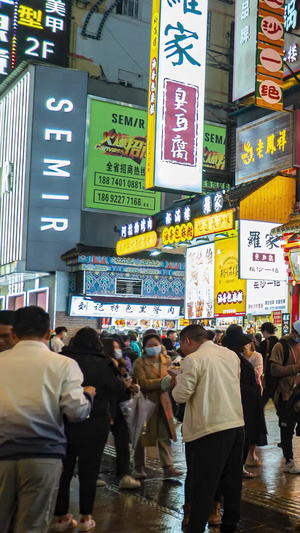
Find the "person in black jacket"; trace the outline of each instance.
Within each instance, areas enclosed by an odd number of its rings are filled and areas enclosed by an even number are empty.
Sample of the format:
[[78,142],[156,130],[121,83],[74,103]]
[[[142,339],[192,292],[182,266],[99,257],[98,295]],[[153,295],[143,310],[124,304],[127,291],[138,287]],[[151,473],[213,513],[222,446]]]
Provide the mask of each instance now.
[[278,380],[273,377],[271,373],[271,369],[270,358],[272,350],[275,345],[279,340],[275,334],[276,328],[273,323],[269,322],[264,322],[261,327],[261,332],[264,338],[264,339],[261,343],[259,348],[257,349],[262,355],[264,363],[264,369],[263,373],[264,377],[263,382],[264,387],[262,400],[264,407],[271,398],[274,402],[274,398],[278,385]]
[[102,352],[102,345],[97,331],[87,326],[79,330],[73,340],[72,346],[63,347],[62,354],[74,359],[78,364],[84,376],[83,386],[88,383],[96,388],[96,394],[91,412],[90,417],[80,424],[66,422],[65,427],[67,439],[67,452],[64,462],[63,472],[61,477],[55,512],[57,519],[55,526],[55,531],[64,531],[71,527],[76,527],[76,522],[68,513],[70,484],[72,479],[77,458],[78,458],[78,471],[80,491],[80,509],[81,519],[78,527],[78,531],[87,531],[95,527],[95,522],[92,518],[93,507],[96,491],[96,485],[103,451],[109,434],[111,417],[116,415],[110,410],[113,405],[113,399],[119,395],[121,390],[125,390],[124,385],[117,376],[115,366],[112,360]]
[[[244,346],[250,342],[250,337],[243,333],[242,327],[237,325],[231,325],[228,328],[222,342],[224,346],[230,349],[236,353],[240,360],[241,368],[240,383],[241,381],[241,391],[245,428],[244,463],[245,464],[249,451],[250,445],[255,444],[262,446],[267,445],[266,433],[267,433],[261,397],[261,392],[256,380],[254,368],[250,362],[243,356],[243,352]],[[244,468],[244,477],[247,478],[255,477]]]

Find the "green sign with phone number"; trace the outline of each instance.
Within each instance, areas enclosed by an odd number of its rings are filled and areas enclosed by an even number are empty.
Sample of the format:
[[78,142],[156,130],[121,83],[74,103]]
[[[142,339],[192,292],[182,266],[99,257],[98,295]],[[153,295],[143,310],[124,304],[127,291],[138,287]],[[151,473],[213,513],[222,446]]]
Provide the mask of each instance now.
[[145,215],[151,215],[160,212],[161,194],[155,191],[145,190],[145,167],[146,145],[147,111],[126,105],[121,105],[97,99],[90,98],[90,120],[87,165],[86,185],[85,208],[131,213]]

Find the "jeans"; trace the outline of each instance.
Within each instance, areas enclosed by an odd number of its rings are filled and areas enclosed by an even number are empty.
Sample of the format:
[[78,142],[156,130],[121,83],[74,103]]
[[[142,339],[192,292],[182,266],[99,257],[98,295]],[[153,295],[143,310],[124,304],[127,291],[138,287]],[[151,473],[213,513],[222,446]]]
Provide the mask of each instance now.
[[293,438],[296,422],[295,422],[287,409],[287,402],[280,400],[277,407],[277,414],[279,418],[279,424],[281,435],[281,442],[283,454],[287,462],[293,458],[293,449],[292,444]]

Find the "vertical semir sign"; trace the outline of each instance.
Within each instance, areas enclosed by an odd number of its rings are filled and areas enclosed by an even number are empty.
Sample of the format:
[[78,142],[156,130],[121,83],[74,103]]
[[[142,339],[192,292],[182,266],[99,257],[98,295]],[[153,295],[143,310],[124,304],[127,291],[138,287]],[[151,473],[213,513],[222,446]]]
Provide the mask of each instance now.
[[85,136],[87,84],[88,74],[84,72],[46,66],[35,66],[34,94],[32,114],[33,118],[32,127],[31,150],[30,187],[28,208],[27,269],[45,271],[64,270],[64,264],[60,258],[61,254],[76,244],[80,239],[80,217]]
[[34,60],[68,67],[69,38],[71,9],[71,0],[0,0],[0,83],[24,60]]
[[206,51],[207,0],[179,0],[175,2],[171,0],[153,0],[151,39],[149,88],[146,175],[146,187],[161,190],[173,190],[190,193],[201,192],[202,186],[203,122],[204,114],[204,102]]
[[255,105],[265,108],[280,111],[283,109],[283,77],[284,35],[284,0],[259,0],[258,24],[257,45],[256,89],[255,96]]

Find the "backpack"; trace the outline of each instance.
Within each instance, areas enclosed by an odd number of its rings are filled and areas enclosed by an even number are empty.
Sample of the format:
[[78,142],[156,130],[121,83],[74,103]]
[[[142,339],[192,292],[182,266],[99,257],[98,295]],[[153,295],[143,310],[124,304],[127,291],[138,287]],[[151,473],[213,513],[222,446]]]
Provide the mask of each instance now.
[[[270,372],[270,375],[268,376],[268,380],[267,387],[268,389],[273,392],[273,398],[279,387],[279,380],[280,378],[272,376]],[[283,365],[284,367],[287,363],[289,358],[289,347],[288,342],[287,340],[282,338],[278,341],[283,347],[284,352]],[[271,353],[266,355],[266,359],[265,370],[266,370],[267,365],[270,364],[270,357]]]

